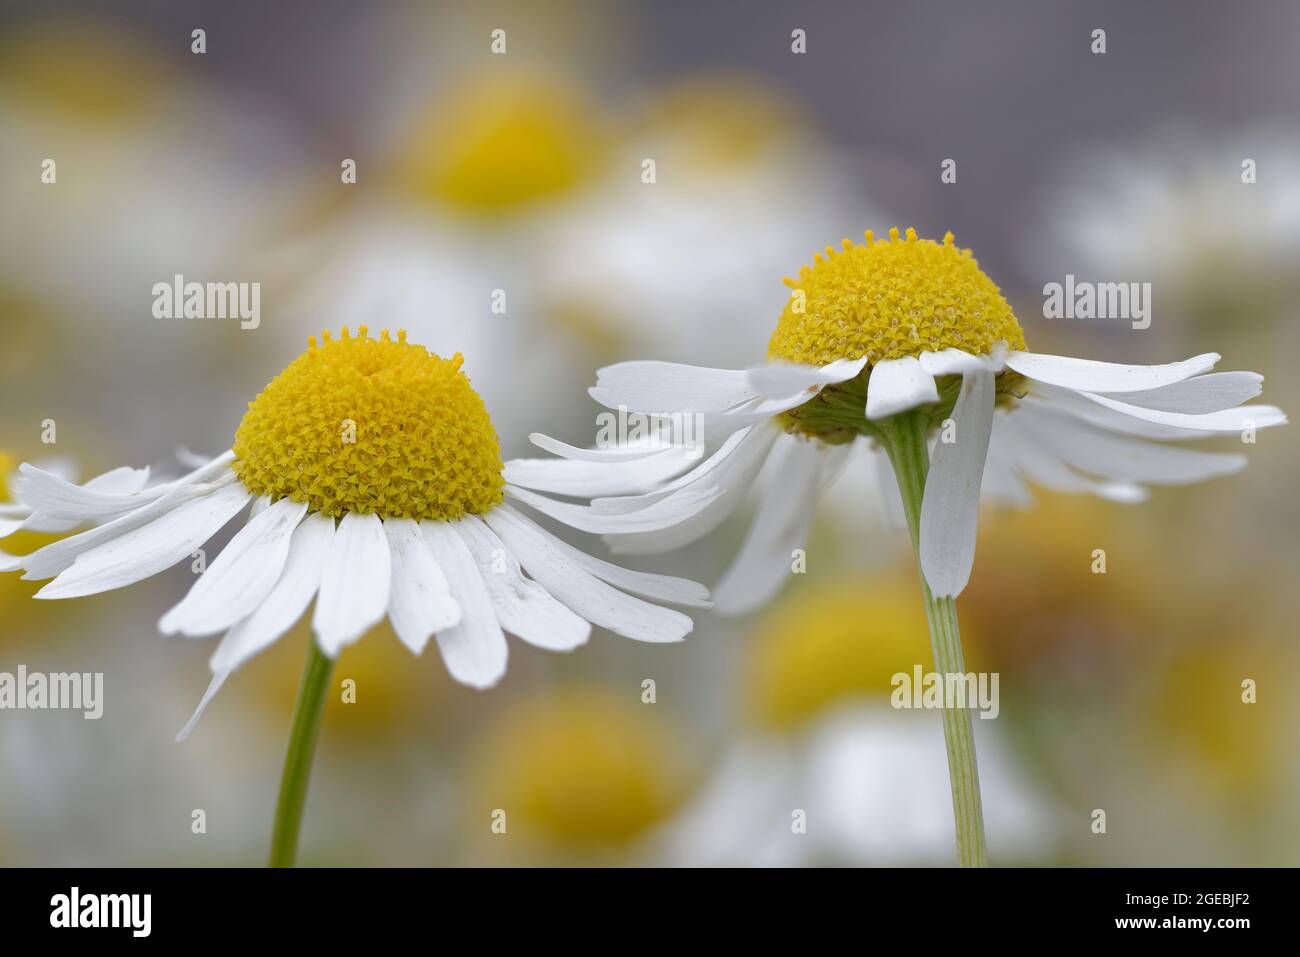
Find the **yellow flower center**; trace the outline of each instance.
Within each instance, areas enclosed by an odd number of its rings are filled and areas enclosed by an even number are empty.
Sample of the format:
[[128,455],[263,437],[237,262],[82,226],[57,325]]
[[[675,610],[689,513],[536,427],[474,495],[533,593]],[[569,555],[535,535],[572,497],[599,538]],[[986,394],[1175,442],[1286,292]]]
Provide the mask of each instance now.
[[589,176],[602,149],[590,108],[578,92],[550,75],[479,75],[453,89],[435,103],[402,152],[402,172],[407,183],[417,193],[473,213],[494,214],[510,211],[530,203],[562,194]]
[[891,681],[897,672],[911,676],[917,663],[929,672],[931,656],[925,616],[912,599],[913,583],[887,577],[868,584],[864,590],[859,580],[840,579],[802,588],[774,608],[759,626],[753,638],[748,669],[748,702],[752,715],[767,726],[794,727],[843,702],[853,700],[886,701],[892,690]]
[[308,350],[290,364],[251,403],[235,435],[233,467],[241,482],[255,494],[307,503],[312,510],[336,517],[352,511],[400,518],[449,520],[486,511],[501,501],[504,481],[498,439],[484,404],[461,370],[462,356],[445,359],[407,341],[403,331],[394,342],[384,330],[379,340],[367,338],[366,326],[353,338],[344,326],[341,340],[332,340],[327,331],[320,346],[312,336]]
[[557,843],[579,850],[626,844],[672,813],[682,803],[688,782],[677,729],[658,720],[650,709],[599,688],[564,689],[515,704],[502,714],[476,746],[478,756],[473,775],[477,795],[475,817],[483,805],[507,810],[510,831],[528,842]]
[[989,354],[997,343],[1005,341],[1012,350],[1026,347],[1020,325],[996,285],[981,271],[970,250],[956,247],[949,232],[941,243],[919,239],[912,228],[901,241],[895,227],[888,242],[875,242],[871,231],[865,232],[866,245],[844,241],[842,253],[828,246],[825,258],[818,253],[812,266],[802,267],[798,278],[784,281],[793,290],[769,344],[769,359],[818,366],[840,359],[867,356],[871,364],[951,347],[973,354]]

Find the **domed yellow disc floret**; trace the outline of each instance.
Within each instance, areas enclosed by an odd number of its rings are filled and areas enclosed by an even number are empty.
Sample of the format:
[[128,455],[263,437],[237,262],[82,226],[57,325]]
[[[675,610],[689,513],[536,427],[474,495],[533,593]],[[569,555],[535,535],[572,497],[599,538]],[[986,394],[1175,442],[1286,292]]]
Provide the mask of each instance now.
[[462,356],[444,360],[420,346],[406,343],[404,331],[394,343],[385,330],[379,340],[367,338],[365,326],[354,339],[344,326],[342,339],[333,341],[326,332],[320,346],[312,336],[309,349],[287,367],[251,403],[235,435],[233,467],[241,482],[255,494],[306,502],[312,510],[336,517],[353,511],[389,517],[449,520],[486,511],[501,501],[504,481],[498,439],[484,405],[461,370]]
[[784,280],[794,290],[769,343],[769,359],[818,366],[840,359],[867,356],[870,364],[953,347],[972,354],[988,354],[998,342],[1005,341],[1012,350],[1025,348],[1022,329],[996,285],[981,271],[970,250],[956,247],[949,232],[941,244],[919,238],[911,228],[900,241],[898,229],[891,229],[889,242],[875,242],[871,231],[865,232],[866,245],[844,241],[842,253],[828,246],[826,256],[817,255],[813,265],[802,268],[798,279]]

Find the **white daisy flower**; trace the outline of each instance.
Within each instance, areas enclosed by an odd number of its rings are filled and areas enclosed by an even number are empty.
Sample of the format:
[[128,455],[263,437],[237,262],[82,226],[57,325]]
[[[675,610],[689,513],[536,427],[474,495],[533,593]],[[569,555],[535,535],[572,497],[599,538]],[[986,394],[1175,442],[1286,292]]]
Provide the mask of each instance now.
[[341,339],[312,344],[250,403],[230,450],[172,482],[133,490],[80,487],[32,465],[23,465],[17,491],[26,508],[43,518],[96,526],[6,562],[4,569],[23,568],[27,579],[51,579],[37,598],[76,598],[130,585],[184,561],[252,503],[247,520],[181,601],[160,618],[162,632],[194,638],[225,634],[210,660],[215,677],[198,713],[232,671],[283,635],[316,599],[312,620],[315,637],[299,702],[285,780],[274,862],[291,861],[296,826],[323,695],[334,658],[387,616],[400,640],[418,656],[432,636],[453,679],[477,689],[492,687],[506,673],[508,632],[537,647],[566,652],[587,642],[592,623],[634,640],[678,642],[693,629],[689,616],[642,599],[707,606],[708,590],[684,579],[627,570],[587,555],[556,538],[502,498],[504,467],[487,409],[461,370],[461,356],[445,360],[399,337],[350,336],[345,326]]
[[[1246,458],[1167,443],[1282,424],[1287,417],[1273,406],[1242,404],[1260,394],[1262,377],[1252,372],[1211,373],[1220,356],[1213,352],[1163,366],[1126,365],[1029,352],[1019,325],[998,289],[948,234],[940,244],[892,229],[889,242],[848,243],[803,268],[769,346],[769,364],[747,370],[712,369],[654,361],[623,362],[600,370],[591,396],[611,409],[656,416],[700,415],[707,438],[722,445],[699,465],[646,493],[615,491],[619,478],[641,482],[664,466],[672,450],[634,456],[614,449],[598,457],[604,468],[542,436],[534,440],[571,460],[554,462],[532,482],[512,481],[505,494],[572,527],[604,535],[615,553],[640,554],[671,550],[705,536],[737,508],[756,479],[763,489],[756,518],[735,562],[715,588],[715,607],[730,614],[748,611],[772,597],[787,579],[793,552],[803,546],[820,493],[839,474],[854,445],[868,444],[891,491],[897,488],[887,466],[905,451],[893,437],[904,414],[916,411],[932,451],[919,518],[920,562],[935,597],[958,596],[968,579],[974,552],[979,498],[1024,505],[1031,499],[1027,484],[1128,502],[1143,499],[1148,485],[1189,483],[1239,470]],[[591,497],[590,505],[559,501],[546,492]]]
[[[764,489],[756,518],[735,562],[716,588],[716,607],[725,612],[745,611],[773,595],[797,566],[818,498],[857,442],[877,443],[887,457],[922,576],[936,673],[965,673],[954,599],[966,586],[973,563],[980,497],[1024,501],[1027,482],[1130,501],[1143,497],[1145,485],[1186,483],[1238,470],[1244,457],[1165,444],[1167,440],[1252,431],[1287,421],[1277,407],[1243,404],[1260,393],[1261,376],[1247,372],[1212,373],[1217,353],[1159,366],[1116,364],[1029,352],[1020,326],[999,289],[948,233],[941,244],[892,230],[888,242],[846,243],[802,270],[769,344],[769,364],[746,371],[653,362],[626,362],[601,370],[591,395],[606,407],[648,416],[694,416],[705,437],[722,445],[705,461],[648,492],[610,490],[619,480],[644,481],[667,453],[607,450],[601,469],[544,437],[539,440],[568,458],[536,471],[531,489],[512,480],[505,494],[573,527],[605,535],[617,552],[660,552],[688,543],[718,526],[757,478]],[[972,723],[969,713],[950,705],[942,710],[959,857],[964,866],[988,863]],[[586,505],[550,498],[548,491],[591,497]]]
[[26,463],[17,489],[30,523],[94,524],[95,528],[8,561],[6,570],[23,569],[27,580],[53,579],[35,597],[49,599],[83,597],[134,584],[186,559],[252,503],[248,520],[183,599],[159,620],[162,632],[196,638],[225,633],[210,662],[218,682],[287,631],[316,599],[312,625],[320,650],[332,659],[387,615],[399,639],[417,655],[434,636],[451,677],[474,688],[489,688],[505,675],[508,631],[537,647],[565,651],[586,643],[593,622],[629,638],[653,642],[678,642],[693,628],[690,618],[632,595],[699,607],[708,604],[707,590],[691,581],[621,569],[573,549],[502,499],[503,474],[528,463],[501,463],[496,435],[484,405],[460,370],[460,356],[447,360],[399,338],[350,336],[345,326],[342,339],[315,341],[250,404],[231,449],[174,481],[144,488],[145,470],[118,470],[82,486]]

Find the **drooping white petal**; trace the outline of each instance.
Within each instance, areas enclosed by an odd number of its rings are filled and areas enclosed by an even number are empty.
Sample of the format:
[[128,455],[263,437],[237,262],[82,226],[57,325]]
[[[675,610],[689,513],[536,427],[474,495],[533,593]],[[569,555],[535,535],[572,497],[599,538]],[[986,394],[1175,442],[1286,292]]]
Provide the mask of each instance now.
[[1201,375],[1155,389],[1120,394],[1124,403],[1150,409],[1195,415],[1221,411],[1235,407],[1259,395],[1262,390],[1263,376],[1253,372],[1236,371]]
[[[593,510],[610,514],[623,514],[641,510],[666,498],[681,489],[693,486],[706,481],[715,486],[722,487],[726,467],[735,462],[734,456],[742,442],[761,441],[760,427],[751,426],[731,434],[717,451],[683,475],[651,491],[638,494],[594,498],[591,503]],[[768,430],[768,444],[775,436],[775,430]]]
[[[147,484],[150,474],[150,468],[119,467],[88,480],[80,487],[91,491],[121,494],[129,494],[141,491]],[[73,520],[54,518],[39,512],[30,513],[21,526],[23,530],[45,533],[62,533],[70,531],[84,523],[80,520]],[[0,530],[0,539],[9,533]],[[39,465],[47,471],[54,471],[43,465]],[[62,478],[68,476],[52,472]]]
[[647,642],[673,642],[682,640],[694,625],[688,616],[623,593],[568,561],[548,536],[539,535],[534,526],[509,506],[503,505],[487,513],[485,519],[519,561],[528,574],[565,605],[587,620],[626,637]]
[[288,556],[291,538],[307,509],[307,504],[281,499],[254,517],[236,534],[181,601],[162,617],[158,626],[164,634],[180,633],[193,637],[208,635],[226,630],[253,613],[270,592],[281,574]]
[[918,406],[938,401],[938,394],[933,375],[926,371],[916,357],[908,356],[902,358],[882,361],[872,367],[868,385],[866,408],[866,417],[870,420],[878,420]]
[[697,515],[723,493],[718,488],[702,483],[682,490],[643,509],[627,513],[611,514],[598,511],[589,506],[556,501],[529,491],[506,485],[504,491],[507,496],[574,528],[594,533],[625,533],[661,529],[689,520]]
[[[741,503],[757,477],[774,443],[783,433],[776,423],[757,424],[725,458],[719,451],[715,470],[704,479],[721,493],[687,521],[682,521],[658,530],[627,534],[612,534],[605,537],[606,542],[614,554],[656,554],[672,550],[700,539],[718,527]],[[599,509],[616,500],[593,503],[593,508]]]
[[1024,408],[1044,408],[1082,420],[1105,430],[1156,440],[1190,440],[1208,438],[1215,434],[1211,432],[1187,430],[1148,422],[1107,408],[1086,398],[1080,392],[1034,383],[1032,391],[1019,401]]
[[974,559],[980,496],[994,409],[995,387],[993,372],[981,369],[965,373],[953,413],[952,442],[944,441],[948,434],[943,431],[933,451],[922,501],[919,535],[919,558],[924,577],[936,597],[957,597],[967,584]]
[[1017,421],[1035,441],[1065,462],[1085,472],[1114,479],[1159,484],[1185,484],[1236,472],[1245,466],[1247,459],[1243,455],[1203,451],[1145,441],[1104,431],[1065,417],[1053,417],[1036,412],[1019,416]]
[[1011,352],[1006,359],[1006,365],[1028,378],[1069,389],[1099,392],[1131,392],[1155,389],[1210,371],[1221,356],[1216,353],[1203,354],[1183,361],[1160,365],[1130,365],[1028,352]]
[[591,625],[551,595],[538,582],[525,578],[518,561],[501,540],[479,516],[469,516],[455,527],[473,555],[485,584],[498,621],[504,629],[536,647],[548,650],[566,652],[585,644],[590,637]]
[[907,528],[906,517],[900,491],[891,461],[885,452],[879,450],[872,452],[873,465],[880,491],[882,506],[885,518],[890,527],[901,530]]
[[625,407],[630,411],[651,414],[664,414],[676,412],[721,412],[756,398],[759,394],[751,384],[746,371],[707,368],[660,361],[639,360],[620,363],[600,369],[597,374],[597,385],[588,391],[594,400],[609,408]]
[[1075,471],[1054,452],[1022,430],[1027,411],[1018,410],[1010,415],[995,415],[989,454],[1003,461],[1038,485],[1056,491],[1070,493],[1090,493],[1109,501],[1129,504],[1144,501],[1147,496],[1146,489],[1129,481],[1101,481]]
[[23,477],[16,490],[20,498],[32,509],[50,518],[78,521],[105,521],[128,513],[152,502],[180,486],[192,486],[214,481],[229,471],[228,465],[233,459],[233,452],[228,452],[203,467],[175,481],[131,492],[115,492],[89,486],[78,486],[26,463],[20,467]]
[[817,502],[821,460],[814,442],[784,434],[778,441],[767,464],[758,512],[738,555],[716,586],[713,604],[719,613],[730,615],[743,614],[763,604],[781,588],[792,571],[793,552],[805,543]]
[[461,608],[461,620],[457,625],[437,632],[436,641],[449,674],[457,681],[477,689],[486,689],[496,684],[504,676],[507,667],[508,647],[483,576],[469,547],[456,529],[460,522],[421,521],[421,527],[434,558],[447,578],[451,592]]
[[599,463],[561,459],[514,459],[504,463],[503,476],[512,485],[546,493],[592,498],[602,496],[638,494],[650,491],[688,469],[702,454],[702,446],[668,448],[654,455],[630,461]]
[[173,487],[159,498],[102,525],[52,543],[23,558],[24,580],[38,580],[52,577],[71,567],[78,556],[154,521],[183,505],[208,496],[220,488],[237,483],[233,472],[227,471],[214,482]]
[[232,671],[282,636],[301,618],[320,586],[322,572],[335,535],[335,519],[318,513],[311,513],[301,522],[291,536],[288,559],[274,587],[253,613],[232,628],[217,647],[210,661],[210,668],[216,675]]
[[1164,411],[1129,404],[1107,396],[1079,391],[1080,396],[1104,407],[1131,417],[1163,426],[1205,432],[1240,432],[1248,428],[1256,429],[1286,424],[1287,418],[1283,411],[1275,406],[1255,405],[1240,406],[1203,414],[1192,414]]
[[796,364],[771,363],[748,370],[748,379],[755,392],[764,396],[778,398],[793,396],[810,390],[815,391],[826,385],[844,382],[858,375],[867,362],[867,357],[856,359],[841,359],[820,367]]
[[343,648],[355,642],[384,618],[388,604],[391,574],[391,560],[382,520],[375,514],[347,513],[339,523],[324,564],[312,623],[321,651],[330,658],[336,658]]
[[571,445],[541,433],[530,433],[529,440],[538,447],[562,458],[575,461],[607,464],[645,459],[659,454],[664,451],[661,447],[637,444],[621,445],[608,448],[585,448]]
[[383,524],[390,550],[392,579],[389,598],[388,615],[397,636],[414,654],[419,655],[432,635],[437,631],[455,626],[461,619],[461,610],[451,593],[446,577],[435,560],[419,524],[414,520],[389,518]]
[[230,672],[226,671],[215,674],[211,680],[193,714],[175,738],[176,743],[183,743],[189,737],[208,706],[229,676]]
[[568,544],[517,511],[512,511],[513,515],[518,521],[527,524],[536,537],[542,538],[563,558],[601,580],[629,593],[652,599],[687,606],[706,607],[710,604],[708,588],[688,579],[627,569],[592,556]]
[[212,491],[183,503],[150,522],[80,553],[73,564],[40,590],[35,597],[45,599],[81,597],[129,585],[163,571],[190,555],[247,505],[251,494],[238,482],[231,481],[215,486]]

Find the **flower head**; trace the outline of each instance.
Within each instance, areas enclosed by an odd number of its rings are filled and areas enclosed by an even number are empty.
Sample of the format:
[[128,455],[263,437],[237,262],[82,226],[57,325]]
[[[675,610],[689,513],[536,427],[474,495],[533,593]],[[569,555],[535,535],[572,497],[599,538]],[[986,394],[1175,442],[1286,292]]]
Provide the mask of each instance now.
[[231,671],[285,634],[315,599],[312,625],[318,647],[331,659],[387,616],[401,642],[418,655],[433,636],[453,678],[482,689],[500,681],[507,664],[506,630],[539,647],[566,652],[586,642],[592,622],[639,641],[679,641],[692,629],[689,617],[634,596],[690,605],[707,605],[707,590],[684,579],[629,571],[583,554],[544,530],[503,500],[503,466],[487,410],[461,371],[459,355],[449,361],[385,332],[377,340],[362,334],[314,343],[254,400],[235,435],[234,448],[173,481],[146,487],[147,471],[119,470],[79,487],[46,470],[24,463],[18,490],[28,522],[94,527],[23,556],[8,556],[0,569],[24,568],[28,579],[54,578],[36,596],[49,599],[85,596],[132,584],[186,559],[252,502],[251,516],[183,598],[159,622],[164,633],[200,637],[225,632],[210,662],[215,677],[205,704]]
[[[591,396],[610,408],[650,415],[698,415],[716,452],[689,471],[666,452],[609,451],[604,469],[560,461],[529,490],[507,487],[507,493],[576,528],[605,535],[616,553],[664,552],[712,532],[743,500],[751,484],[761,487],[758,514],[739,555],[716,589],[716,607],[725,612],[749,611],[776,593],[791,572],[791,557],[804,543],[820,491],[844,467],[851,444],[864,443],[882,466],[877,473],[892,491],[904,475],[923,482],[924,495],[916,494],[919,559],[929,587],[938,598],[958,595],[970,577],[980,498],[1023,506],[1032,500],[1028,482],[1056,491],[1089,493],[1120,502],[1140,501],[1150,484],[1183,484],[1233,472],[1245,466],[1244,456],[1170,444],[1283,424],[1287,417],[1276,407],[1244,404],[1261,392],[1262,376],[1249,372],[1211,373],[1220,356],[1213,352],[1163,366],[1116,364],[1028,352],[1020,326],[996,287],[948,236],[939,244],[893,231],[888,243],[849,244],[801,271],[769,346],[769,364],[748,370],[714,369],[651,361],[624,362],[601,370]],[[555,501],[539,493],[560,490],[592,498],[588,507]],[[900,462],[900,429],[921,432]],[[556,443],[542,438],[538,443],[566,454]]]

